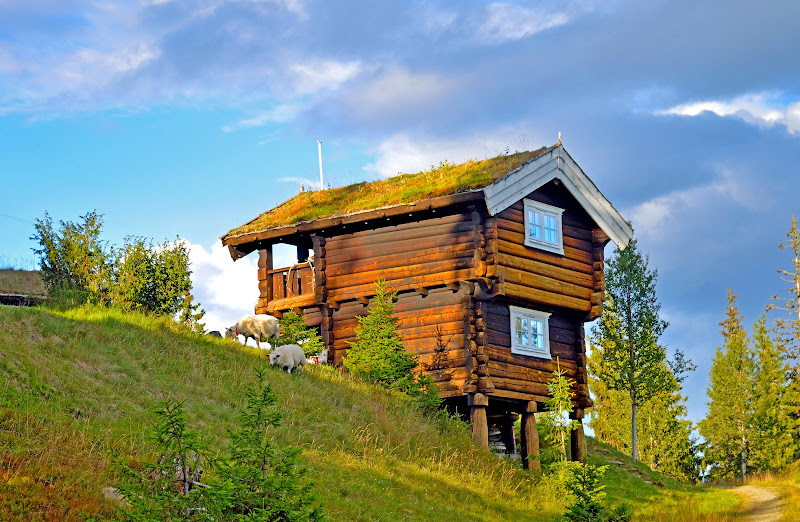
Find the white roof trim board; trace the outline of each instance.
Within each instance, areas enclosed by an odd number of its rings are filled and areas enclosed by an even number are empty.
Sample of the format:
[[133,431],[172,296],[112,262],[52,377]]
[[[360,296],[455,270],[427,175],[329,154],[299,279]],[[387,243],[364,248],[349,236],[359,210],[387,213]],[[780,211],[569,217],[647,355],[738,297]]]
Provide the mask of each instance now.
[[493,215],[504,210],[553,179],[558,178],[599,226],[620,249],[624,249],[632,237],[633,230],[584,172],[580,169],[561,144],[547,153],[526,164],[519,169],[483,189],[485,199],[489,213]]

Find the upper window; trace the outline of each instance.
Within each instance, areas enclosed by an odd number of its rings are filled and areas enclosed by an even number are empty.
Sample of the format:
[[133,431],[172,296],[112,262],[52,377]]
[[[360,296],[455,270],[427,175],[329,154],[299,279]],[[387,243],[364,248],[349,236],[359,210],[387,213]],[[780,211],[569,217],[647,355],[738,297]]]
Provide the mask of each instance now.
[[549,339],[549,318],[551,314],[509,305],[511,325],[511,352],[516,354],[551,359]]
[[563,255],[562,226],[562,219],[563,209],[524,198],[525,228],[526,232],[525,239],[525,245],[538,248]]

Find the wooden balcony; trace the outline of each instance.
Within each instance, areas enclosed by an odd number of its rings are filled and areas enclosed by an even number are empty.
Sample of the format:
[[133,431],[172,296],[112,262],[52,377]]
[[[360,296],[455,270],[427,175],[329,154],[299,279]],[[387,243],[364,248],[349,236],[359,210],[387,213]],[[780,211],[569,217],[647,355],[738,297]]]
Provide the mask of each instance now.
[[315,291],[313,267],[306,261],[289,267],[266,271],[266,279],[262,279],[259,285],[261,292],[258,307],[267,313],[281,312],[314,303],[316,299]]

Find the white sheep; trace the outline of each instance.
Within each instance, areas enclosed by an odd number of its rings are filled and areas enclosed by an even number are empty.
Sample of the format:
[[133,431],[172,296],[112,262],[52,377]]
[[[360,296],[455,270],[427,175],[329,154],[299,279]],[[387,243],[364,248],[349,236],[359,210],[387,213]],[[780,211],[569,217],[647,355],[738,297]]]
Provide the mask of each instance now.
[[280,326],[277,318],[266,314],[247,314],[240,319],[236,324],[226,329],[225,333],[225,337],[232,338],[238,338],[238,334],[245,335],[245,345],[248,338],[253,338],[260,349],[260,341],[272,338],[278,338],[280,334]]
[[277,366],[281,369],[286,369],[289,374],[294,369],[303,370],[307,360],[304,351],[299,345],[293,344],[276,347],[269,356],[271,366]]

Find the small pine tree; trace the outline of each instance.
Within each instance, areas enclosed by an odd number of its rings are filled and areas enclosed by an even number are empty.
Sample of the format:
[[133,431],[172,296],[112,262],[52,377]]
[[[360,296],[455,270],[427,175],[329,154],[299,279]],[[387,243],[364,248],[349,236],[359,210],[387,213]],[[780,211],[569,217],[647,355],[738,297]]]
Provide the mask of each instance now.
[[400,391],[418,399],[426,410],[436,410],[440,402],[437,388],[430,377],[421,373],[416,374],[412,371],[418,364],[418,355],[407,352],[398,331],[400,321],[394,313],[394,301],[397,293],[387,294],[384,280],[378,280],[375,285],[375,296],[366,317],[358,317],[359,325],[356,329],[356,339],[348,350],[344,363],[344,368],[357,377]]
[[275,448],[270,430],[280,425],[282,414],[274,409],[278,397],[266,381],[267,369],[256,369],[256,385],[246,388],[246,404],[239,415],[240,429],[229,432],[231,443],[230,458],[220,461],[219,470],[223,482],[213,488],[217,504],[221,507],[220,518],[224,520],[271,521],[319,521],[324,519],[321,509],[317,505],[310,485],[304,481],[306,469],[299,466],[298,461],[300,450],[296,448]]
[[571,390],[573,381],[565,377],[566,370],[560,370],[560,363],[557,357],[557,369],[554,373],[554,377],[548,380],[547,388],[550,396],[545,403],[546,414],[544,420],[549,429],[546,434],[551,441],[560,445],[562,462],[567,460],[566,439],[570,432],[578,428],[578,421],[569,419],[569,414],[575,410],[572,401],[574,394]]
[[205,314],[205,310],[201,308],[200,303],[194,303],[194,298],[189,291],[185,291],[183,301],[182,299],[179,314],[179,321],[190,328],[194,333],[203,333],[205,330],[205,324],[200,322]]
[[150,438],[157,456],[154,462],[134,462],[124,459],[117,453],[112,453],[112,466],[122,482],[116,487],[126,502],[119,507],[123,520],[133,522],[153,522],[167,520],[214,520],[206,506],[210,503],[205,489],[195,487],[202,474],[200,470],[209,463],[204,447],[197,436],[187,428],[182,403],[167,399],[155,411],[159,420],[153,427],[153,433]]
[[367,316],[358,318],[359,325],[356,329],[356,341],[352,342],[343,365],[352,375],[363,378],[368,381],[380,383],[405,392],[413,380],[412,370],[417,366],[418,360],[417,355],[407,352],[398,331],[400,321],[394,313],[394,301],[396,293],[387,295],[384,280],[378,280],[375,285],[375,296],[370,306]]
[[564,516],[568,520],[572,522],[623,522],[631,520],[631,514],[627,505],[622,504],[612,509],[604,504],[603,501],[606,495],[602,490],[606,487],[599,483],[609,466],[598,467],[587,463],[578,463],[572,462],[570,466],[571,475],[566,483],[567,489],[574,495],[575,499]]
[[293,311],[288,311],[280,320],[280,336],[271,343],[275,346],[280,346],[288,344],[296,344],[302,347],[306,357],[317,355],[325,348],[321,337],[316,329],[305,324],[303,316],[298,314]]

